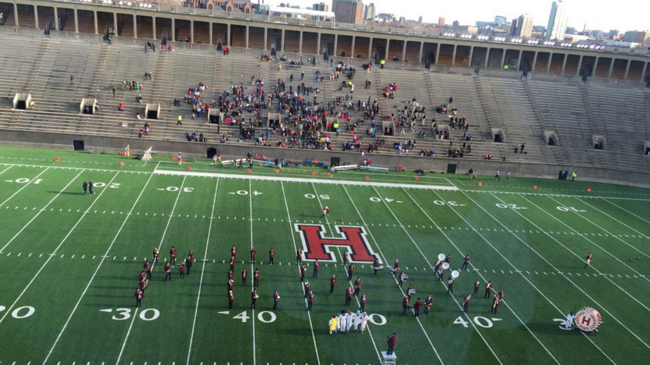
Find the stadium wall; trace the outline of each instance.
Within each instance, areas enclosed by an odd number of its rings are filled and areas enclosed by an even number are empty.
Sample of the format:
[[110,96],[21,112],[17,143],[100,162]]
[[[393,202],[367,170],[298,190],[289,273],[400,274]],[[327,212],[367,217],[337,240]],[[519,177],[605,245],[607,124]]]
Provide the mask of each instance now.
[[49,133],[39,133],[16,131],[3,131],[0,135],[0,143],[14,146],[73,150],[73,140],[83,140],[86,152],[92,150],[96,153],[119,153],[129,143],[132,153],[138,154],[152,146],[157,156],[167,156],[174,157],[180,150],[186,157],[207,158],[207,148],[215,148],[225,157],[241,158],[249,152],[261,154],[265,154],[267,159],[285,159],[293,161],[317,160],[329,164],[330,157],[340,157],[342,164],[362,164],[363,159],[371,159],[372,165],[397,170],[399,165],[405,171],[423,169],[439,173],[447,171],[448,164],[456,164],[458,174],[467,174],[470,168],[482,175],[492,175],[498,170],[504,173],[510,171],[513,177],[534,177],[554,179],[558,177],[560,170],[579,173],[577,179],[608,183],[612,183],[650,188],[650,173],[631,172],[609,168],[505,162],[493,160],[487,161],[474,161],[441,157],[431,158],[424,158],[414,154],[409,156],[385,155],[362,155],[352,152],[334,152],[314,150],[288,149],[269,147],[263,147],[256,149],[251,145],[234,142],[223,144],[155,141],[141,138],[136,139]]

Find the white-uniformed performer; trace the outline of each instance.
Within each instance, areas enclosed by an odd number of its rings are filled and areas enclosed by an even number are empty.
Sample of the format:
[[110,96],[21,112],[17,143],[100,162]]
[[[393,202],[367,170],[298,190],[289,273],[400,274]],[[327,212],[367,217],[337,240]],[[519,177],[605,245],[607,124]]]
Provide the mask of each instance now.
[[345,332],[346,320],[345,316],[343,314],[339,314],[338,317],[338,326],[337,328],[339,333],[343,333]]
[[574,320],[574,316],[573,312],[570,312],[567,316],[567,318],[565,323],[565,327],[568,331],[569,330],[573,328]]
[[354,319],[354,331],[357,332],[358,330],[358,328],[362,321],[362,315],[360,311],[357,311],[354,315],[353,313]]
[[361,316],[361,331],[362,335],[364,333],[367,326],[367,323],[369,319],[367,314],[365,311]]
[[346,327],[345,332],[348,333],[350,332],[350,327],[351,329],[353,319],[352,312],[349,312],[345,314],[346,320]]

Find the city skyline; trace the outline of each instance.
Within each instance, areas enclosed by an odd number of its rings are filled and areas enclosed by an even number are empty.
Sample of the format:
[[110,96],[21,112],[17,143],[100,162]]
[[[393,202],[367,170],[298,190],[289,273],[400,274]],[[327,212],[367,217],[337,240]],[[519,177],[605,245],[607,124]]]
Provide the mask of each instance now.
[[[487,2],[475,0],[460,0],[440,6],[429,0],[409,0],[398,2],[391,0],[365,0],[364,5],[375,3],[377,13],[394,13],[397,19],[403,16],[407,19],[417,21],[421,15],[424,23],[437,23],[439,17],[444,17],[450,25],[452,21],[459,21],[461,25],[475,25],[476,21],[492,21],[495,16],[505,16],[509,21],[523,14],[528,14],[532,17],[534,26],[547,26],[553,0],[535,0],[527,2],[504,3],[495,1]],[[567,25],[581,31],[585,25],[590,30],[599,29],[606,32],[615,28],[622,32],[634,30],[650,30],[650,24],[644,11],[633,11],[641,3],[637,0],[617,0],[617,8],[630,10],[617,12],[605,11],[600,7],[594,6],[593,1],[585,0],[564,0],[568,18]],[[267,4],[279,5],[281,2],[306,8],[322,1],[308,0],[266,0]],[[332,0],[321,0],[331,5]]]

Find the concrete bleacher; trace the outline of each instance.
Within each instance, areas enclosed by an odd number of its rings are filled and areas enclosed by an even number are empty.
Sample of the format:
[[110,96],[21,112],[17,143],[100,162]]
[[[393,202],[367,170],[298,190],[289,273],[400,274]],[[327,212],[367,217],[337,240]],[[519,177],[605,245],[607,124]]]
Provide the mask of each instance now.
[[[45,39],[15,36],[0,36],[0,47],[13,50],[0,59],[0,66],[6,71],[0,77],[3,88],[0,92],[0,129],[124,137],[136,137],[144,122],[135,118],[136,113],[144,114],[145,103],[161,104],[161,119],[149,121],[153,133],[145,137],[153,140],[184,141],[186,132],[202,132],[214,144],[220,139],[215,126],[207,124],[206,118],[192,120],[190,105],[173,106],[172,99],[185,97],[188,88],[203,82],[209,87],[203,98],[209,102],[233,85],[244,85],[247,94],[255,89],[250,83],[251,76],[266,79],[265,92],[269,93],[279,77],[288,82],[290,74],[294,74],[297,83],[303,70],[306,84],[320,87],[319,102],[331,101],[334,97],[351,93],[348,88],[337,93],[339,82],[329,82],[330,65],[287,67],[278,72],[277,62],[259,62],[256,54],[232,54],[228,56],[216,56],[212,53],[178,47],[176,52],[142,52],[142,42],[111,45],[61,39]],[[485,76],[477,77],[446,73],[426,73],[387,68],[367,73],[357,63],[355,100],[379,100],[381,108],[380,115],[385,115],[408,106],[413,98],[427,108],[427,122],[416,127],[416,132],[387,137],[386,145],[377,153],[396,154],[391,143],[417,139],[417,148],[408,154],[417,155],[421,149],[434,149],[438,156],[445,155],[449,145],[448,141],[435,139],[430,129],[433,116],[445,126],[447,117],[434,114],[435,106],[447,102],[451,95],[459,117],[466,117],[470,125],[469,133],[474,137],[472,153],[465,155],[464,160],[481,160],[485,153],[491,153],[496,160],[504,157],[513,162],[585,166],[620,166],[629,171],[648,171],[649,159],[640,157],[644,141],[650,139],[650,94],[638,89],[615,85],[595,84],[579,85],[568,81],[532,79],[524,82],[510,77]],[[10,101],[16,93],[30,92],[37,106],[27,111],[12,110]],[[80,115],[79,104],[82,98],[96,98],[102,110],[96,115]],[[394,99],[384,99],[379,92],[393,81],[400,85]],[[144,85],[141,91],[122,90],[121,82],[133,78]],[[606,150],[593,150],[592,135],[606,135]],[[555,131],[559,140],[559,146],[546,146],[544,131]],[[492,143],[492,128],[502,129],[506,137],[505,143]],[[335,150],[351,138],[348,133],[332,137]],[[367,125],[357,131],[365,147],[373,141],[365,132]],[[461,145],[462,130],[450,131],[455,146]],[[314,72],[319,69],[327,81],[322,84],[314,84]],[[513,146],[525,143],[527,154],[513,154]],[[222,126],[221,131],[237,136],[237,127]],[[372,80],[372,89],[363,89],[365,79]],[[177,126],[175,120],[180,113],[183,117],[183,126]],[[427,130],[427,138],[416,138],[417,132]],[[145,71],[153,72],[153,80],[144,80]],[[134,97],[142,94],[143,104],[136,103]],[[117,104],[124,103],[125,111],[117,112]],[[69,74],[75,75],[75,86],[70,85]],[[118,96],[114,99],[111,90],[117,86]],[[272,143],[281,139],[277,136],[271,136]]]

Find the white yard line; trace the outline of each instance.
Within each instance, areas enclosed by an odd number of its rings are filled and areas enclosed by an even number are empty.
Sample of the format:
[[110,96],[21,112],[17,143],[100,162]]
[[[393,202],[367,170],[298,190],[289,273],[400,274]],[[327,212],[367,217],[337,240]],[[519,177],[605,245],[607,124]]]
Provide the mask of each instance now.
[[[417,248],[421,255],[427,263],[429,269],[434,267],[423,252],[422,252],[417,244],[401,222],[393,212],[385,200],[380,196],[378,191],[375,190],[384,203],[386,207],[393,216],[415,246]],[[498,362],[503,365],[503,363],[483,335],[478,329],[467,313],[463,313],[467,320],[478,334]],[[374,237],[371,233],[348,191],[344,188],[357,213],[377,246],[378,245]],[[459,309],[463,309],[457,299],[450,293],[450,296],[457,305]],[[461,253],[461,257],[465,256],[443,232],[443,234],[456,249]],[[444,282],[440,282],[443,287],[445,286]],[[431,222],[438,226],[432,219]],[[410,195],[406,194],[413,200]],[[422,209],[418,204],[418,208]],[[422,212],[426,215],[426,212]],[[483,278],[486,283],[487,281]]]
[[202,271],[201,275],[195,309],[194,317],[192,325],[192,329],[188,351],[187,361],[186,365],[190,365],[191,353],[195,331],[196,323],[198,315],[199,304],[201,295],[203,279],[204,277],[206,263],[206,259],[208,256],[209,243],[211,238],[212,224],[214,220],[214,216],[217,194],[219,183],[219,179],[217,179],[216,184],[215,191],[210,219],[209,227],[206,242],[206,246],[203,258]]
[[[46,169],[41,172],[36,176],[26,183],[17,191],[4,201],[0,203],[0,207],[4,206],[5,204],[24,189],[35,181],[44,173],[49,170],[50,167],[47,167]],[[83,173],[83,168],[82,171]]]
[[[253,223],[253,213],[252,198],[253,194],[252,185],[252,180],[249,180],[249,193],[248,191],[249,199],[249,204],[250,212],[249,210],[250,232],[250,237],[251,251],[254,246]],[[256,365],[256,343],[255,314],[255,310],[253,307],[252,312],[252,317],[253,341],[252,345],[253,359],[253,365]],[[254,264],[251,259],[251,269],[250,273],[254,275]],[[251,281],[251,293],[254,289],[254,277]]]
[[[427,217],[455,248],[461,255],[464,258],[464,254],[451,239],[440,227],[413,197],[405,190],[404,191],[409,197]],[[523,276],[523,272],[516,269],[512,263],[507,259],[481,234],[469,224],[469,222],[452,208],[449,208],[459,217],[488,244],[521,275]],[[514,311],[512,307],[503,299],[503,302],[524,326],[546,350],[551,356],[555,359],[550,352],[532,332],[528,327]],[[539,293],[559,312],[563,315],[565,314],[553,303],[533,284],[528,279],[524,279]],[[588,340],[606,357],[614,364],[616,363],[592,341],[593,340],[583,333]],[[481,278],[484,282],[488,282],[483,275],[478,270],[474,270]],[[474,267],[472,263],[469,264]]]
[[4,174],[4,173],[13,167],[14,166],[8,166],[7,168],[0,172],[0,175]]
[[297,178],[255,175],[229,174],[185,171],[179,171],[157,170],[153,174],[179,176],[220,177],[224,178],[248,180],[295,182],[304,183],[311,183],[339,185],[377,186],[380,187],[404,187],[420,189],[426,189],[443,190],[456,191],[459,189],[453,186],[433,185],[426,185],[404,184],[389,183],[339,180],[317,180],[314,178]]
[[[525,241],[519,237],[516,233],[511,230],[500,221],[495,218],[492,214],[468,196],[465,195],[470,201],[507,230],[519,241],[527,247],[544,261],[557,272],[561,272],[561,271],[534,249]],[[559,275],[564,278],[598,306],[598,307],[604,311],[613,319],[640,341],[646,347],[650,348],[650,346],[635,334],[604,307],[587,293],[578,285],[571,280],[567,275]],[[515,270],[519,270],[495,248],[494,248]],[[521,272],[520,274],[525,280],[530,282]],[[478,231],[477,233],[482,237],[482,236]],[[538,292],[543,295],[539,290]],[[558,308],[558,311],[562,312]]]
[[[587,203],[582,200],[581,201],[585,204],[591,208],[597,211],[611,219],[635,232],[639,235],[646,238],[649,237],[645,234],[644,234],[623,222],[614,217]],[[631,248],[632,248],[645,257],[650,258],[650,255],[646,254],[634,246],[628,243],[620,237],[612,235],[615,238],[619,240]],[[610,234],[612,234],[601,226],[595,223],[583,215],[578,214],[574,212],[576,214],[593,225]],[[549,197],[551,199],[557,202],[557,201]]]
[[[13,308],[18,302],[47,265],[50,261],[56,254],[61,246],[66,242],[69,237],[86,215],[92,207],[99,199],[107,189],[104,189],[86,210],[82,216],[78,219],[74,226],[70,229],[66,235],[55,249],[50,255],[30,281],[25,287],[18,297],[6,311],[6,313],[0,319],[0,323],[2,323],[6,317]],[[116,178],[119,172],[112,177],[111,182]],[[77,177],[82,173],[80,172]],[[107,186],[111,184],[109,183]]]
[[[285,204],[285,208],[287,212],[288,221],[292,239],[292,241],[294,248],[294,252],[298,253],[297,252],[297,248],[294,230],[289,210],[288,204],[284,187],[282,180],[280,183],[282,188],[283,198]],[[321,365],[321,363],[315,336],[314,329],[310,311],[307,312],[310,325],[313,342],[317,360],[318,365]],[[298,272],[300,272],[300,266],[296,264]],[[305,305],[307,305],[307,299],[305,299]],[[299,284],[301,287],[302,289],[302,284]]]
[[[0,254],[28,227],[51,203],[61,195],[61,193],[67,189],[84,171],[83,170],[78,174],[58,193],[41,209],[38,212],[34,217],[21,228],[19,232],[14,235],[0,250]],[[84,215],[87,213],[85,211]]]
[[54,343],[48,353],[42,365],[46,364],[73,316],[84,297],[87,291],[91,285],[98,272],[108,255],[114,244],[117,240],[122,230],[126,224],[128,220],[140,199],[146,189],[154,174],[150,174],[149,178],[141,191],[138,196],[115,236],[102,258],[91,278],[74,307],[73,310],[66,321],[62,329],[58,335]]
[[[186,177],[184,177],[180,187],[172,209],[170,214],[165,228],[157,249],[160,251],[164,242],[167,233],[171,222],[173,217],[180,197],[183,191],[184,184],[186,180]],[[134,313],[122,346],[115,364],[118,365],[120,361],[127,343],[133,326],[138,313],[139,307],[137,307]],[[155,259],[151,265],[151,271],[153,272],[156,263]],[[149,281],[147,278],[147,284]]]
[[[610,201],[610,198],[605,198],[601,200],[603,200],[612,205],[624,211],[649,224],[650,224],[650,221],[649,221],[638,215],[629,210],[622,207]],[[647,235],[642,235],[645,236]]]
[[[368,330],[368,333],[377,354],[379,361],[383,363],[383,359],[382,359],[380,351],[378,349],[371,330],[370,326],[367,326]],[[312,182],[312,187],[314,191],[314,195],[317,197],[320,208],[322,209],[324,206],[321,201],[318,193],[314,184]],[[329,220],[327,216],[325,216],[326,222],[328,227],[328,231],[331,236],[334,233],[331,227]],[[358,305],[360,306],[359,299],[355,297]],[[342,267],[347,276],[347,273],[344,265]],[[348,281],[352,288],[352,283],[348,280]],[[340,254],[340,250],[337,250],[339,253]],[[442,365],[442,360],[441,363]]]
[[[650,279],[646,278],[645,276],[621,260],[615,255],[611,253],[585,235],[584,235],[561,220],[557,218],[536,204],[532,201],[522,197],[522,198],[566,227],[578,235],[578,236],[583,238],[599,249],[608,254],[614,259],[639,276],[646,281],[650,281]],[[622,291],[647,310],[650,311],[650,309],[629,293],[618,285],[608,277],[601,273],[595,266],[590,264],[590,267],[600,275],[604,276],[605,278]],[[543,232],[548,236],[559,244],[581,261],[584,262],[584,258],[570,250],[570,249],[554,237],[546,232]],[[527,220],[538,229],[540,228],[534,223],[522,216],[523,218]],[[583,216],[576,213],[579,217]]]

